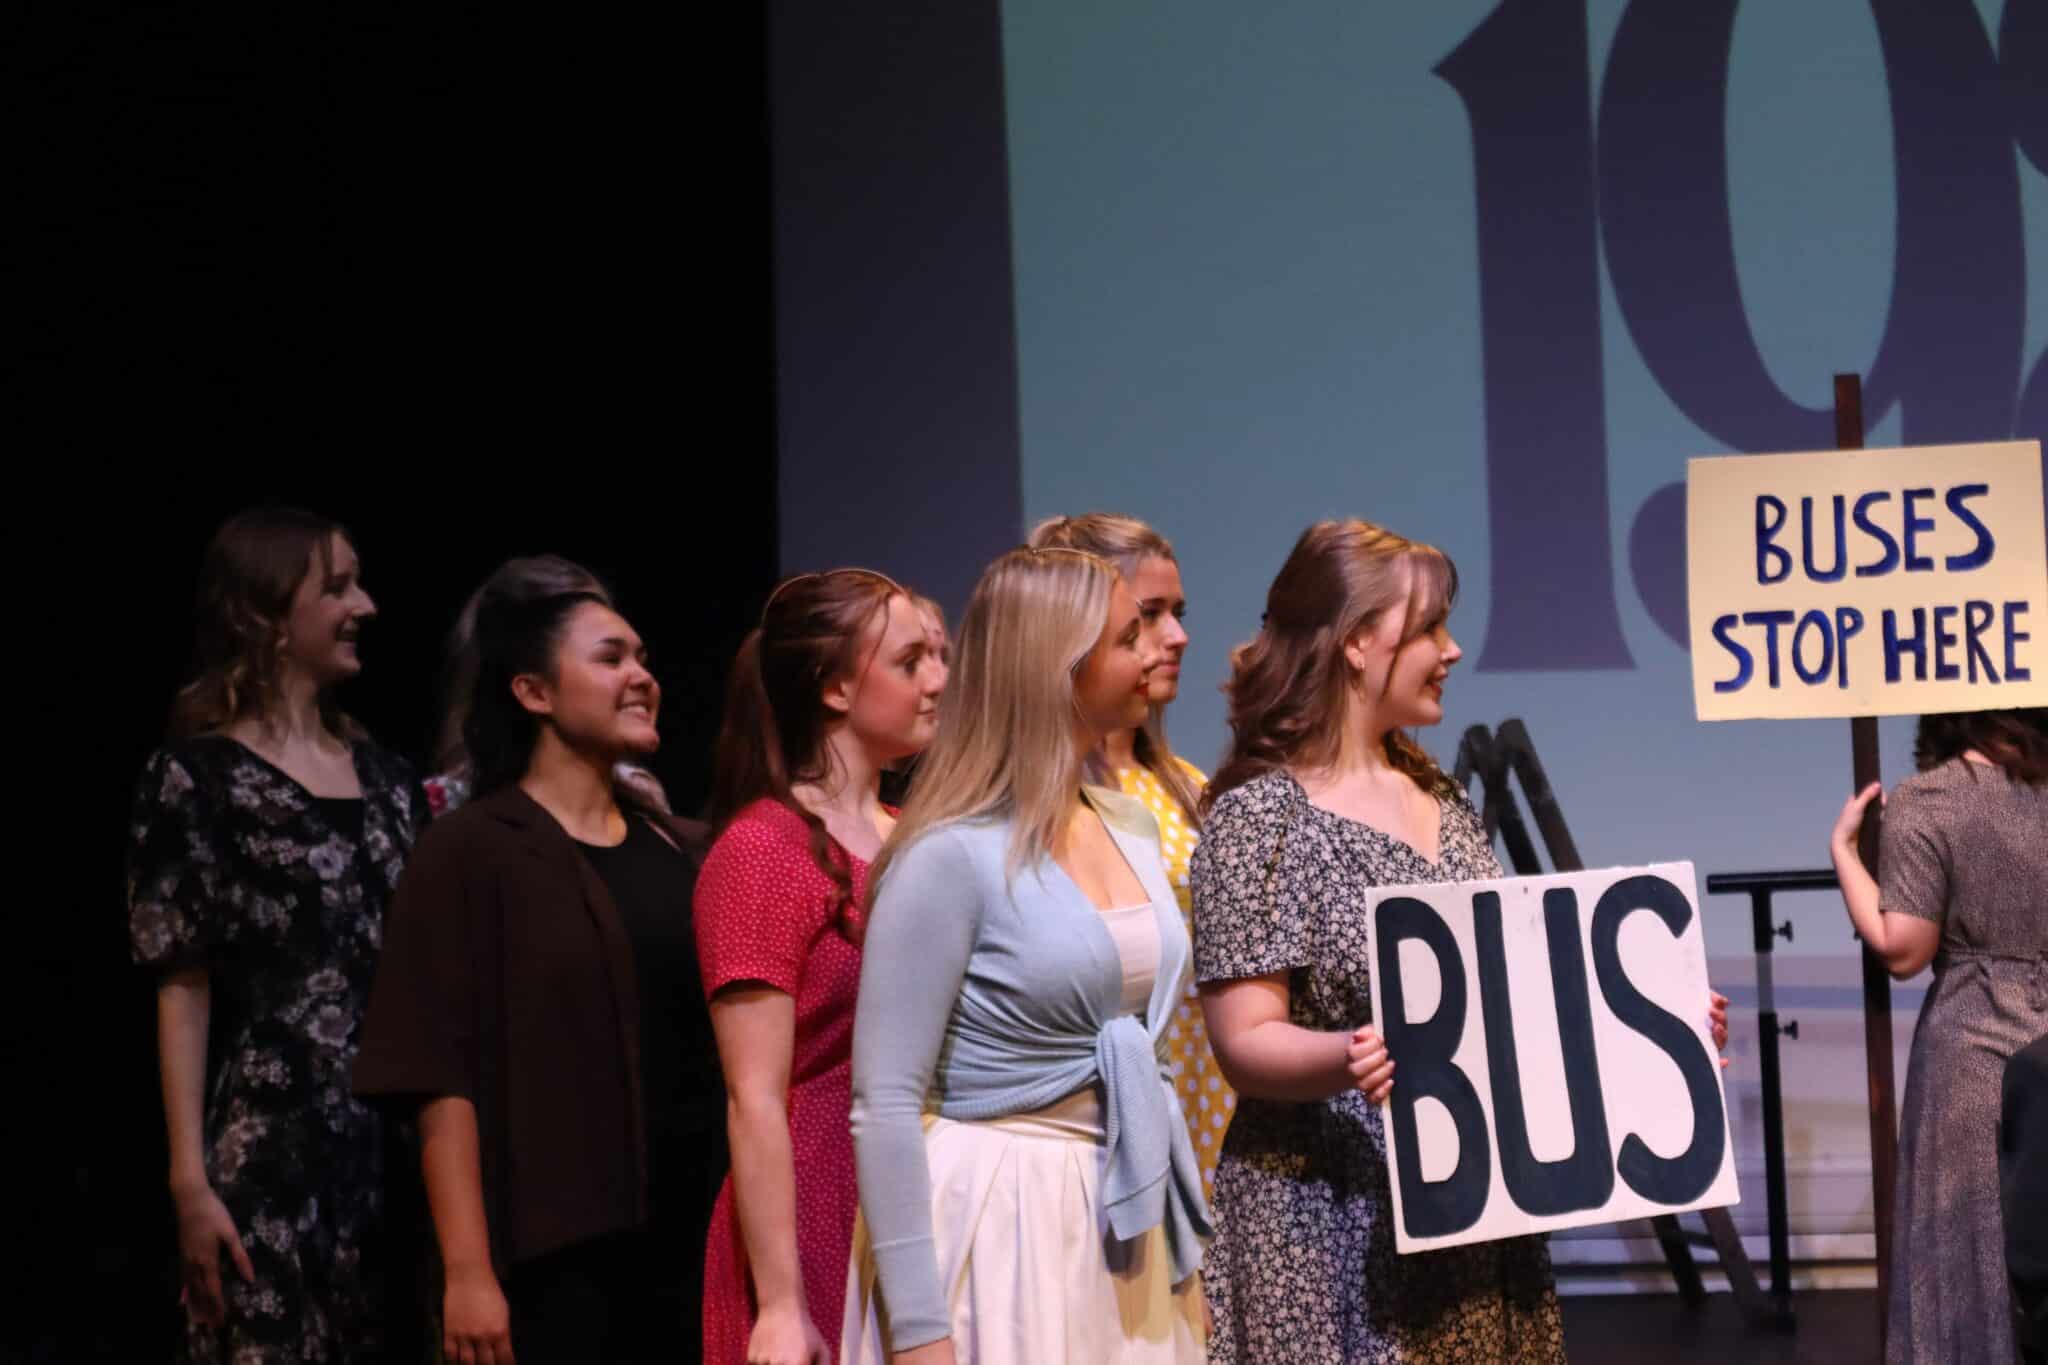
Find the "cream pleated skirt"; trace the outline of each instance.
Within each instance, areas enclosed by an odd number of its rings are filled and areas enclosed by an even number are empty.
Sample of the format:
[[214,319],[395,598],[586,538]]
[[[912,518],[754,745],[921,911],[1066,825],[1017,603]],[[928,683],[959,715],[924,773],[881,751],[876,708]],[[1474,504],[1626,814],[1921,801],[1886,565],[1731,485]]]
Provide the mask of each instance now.
[[[1111,1238],[1099,1198],[1104,1153],[1095,1116],[1086,1104],[986,1122],[959,1122],[926,1115],[925,1141],[931,1176],[935,1241],[940,1275],[950,1303],[954,1351],[959,1365],[1197,1365],[1206,1355],[1200,1276],[1173,1286],[1163,1229],[1155,1227],[1129,1243]],[[843,1326],[841,1365],[888,1365],[890,1347],[881,1321],[868,1234],[862,1221],[856,1224]]]

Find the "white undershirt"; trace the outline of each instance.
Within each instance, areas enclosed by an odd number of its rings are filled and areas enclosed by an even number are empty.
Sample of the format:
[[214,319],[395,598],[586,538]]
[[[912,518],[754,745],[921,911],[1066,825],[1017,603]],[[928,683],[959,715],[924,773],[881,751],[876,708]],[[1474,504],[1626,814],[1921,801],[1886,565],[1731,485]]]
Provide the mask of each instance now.
[[1111,909],[1101,912],[1122,964],[1123,988],[1119,1006],[1119,1013],[1143,1016],[1156,981],[1161,959],[1161,940],[1153,905],[1149,902]]

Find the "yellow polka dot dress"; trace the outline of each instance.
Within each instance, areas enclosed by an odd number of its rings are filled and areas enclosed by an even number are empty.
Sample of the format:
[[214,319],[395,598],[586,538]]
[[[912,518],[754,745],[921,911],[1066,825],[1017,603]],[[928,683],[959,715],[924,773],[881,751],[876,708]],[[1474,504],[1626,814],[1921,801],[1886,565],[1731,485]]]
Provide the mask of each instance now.
[[[1191,985],[1168,1030],[1167,1041],[1176,1090],[1184,1112],[1203,1179],[1205,1197],[1213,1196],[1214,1175],[1235,1101],[1212,1054],[1196,992]],[[1188,873],[1190,859],[1199,834],[1183,809],[1151,770],[1135,766],[1116,771],[1122,791],[1143,801],[1158,821],[1166,871],[1190,935],[1193,931]],[[1208,779],[1191,765],[1177,759],[1199,790]]]

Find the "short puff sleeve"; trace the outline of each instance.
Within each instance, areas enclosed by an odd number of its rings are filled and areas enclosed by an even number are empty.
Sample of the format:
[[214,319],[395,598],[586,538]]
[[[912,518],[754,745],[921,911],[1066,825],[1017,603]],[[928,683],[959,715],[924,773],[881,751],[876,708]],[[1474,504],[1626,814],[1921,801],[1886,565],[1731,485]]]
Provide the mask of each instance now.
[[1885,807],[1880,828],[1879,884],[1881,910],[1939,922],[1946,917],[1950,888],[1950,849],[1943,808],[1947,803],[1940,793],[1920,789],[1909,781],[1896,788]]
[[163,972],[204,965],[215,948],[233,939],[233,928],[226,905],[222,839],[212,799],[192,767],[170,749],[160,749],[150,757],[137,784],[130,821],[127,866],[127,900],[130,947],[134,962]]
[[819,934],[834,929],[838,890],[814,863],[800,817],[785,809],[769,811],[758,805],[736,818],[711,846],[699,874],[693,899],[693,918],[704,994],[709,998],[728,985],[751,980],[795,996]]
[[1268,775],[1226,792],[1212,807],[1190,861],[1195,973],[1197,982],[1240,979],[1296,970],[1310,965],[1314,898],[1310,845],[1314,834],[1299,817],[1290,782]]

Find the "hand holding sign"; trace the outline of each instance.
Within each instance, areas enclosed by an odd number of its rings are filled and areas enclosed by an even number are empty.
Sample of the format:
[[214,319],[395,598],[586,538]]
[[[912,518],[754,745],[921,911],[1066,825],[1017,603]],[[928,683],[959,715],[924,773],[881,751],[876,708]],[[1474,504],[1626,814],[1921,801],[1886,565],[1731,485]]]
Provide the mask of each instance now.
[[1726,1000],[1708,990],[1690,864],[1388,889],[1373,893],[1366,910],[1374,1012],[1389,1054],[1401,1060],[1403,1083],[1388,1089],[1387,1133],[1396,1215],[1396,1245],[1403,1252],[1736,1202],[1737,1190],[1715,1052],[1726,1036]]
[[1390,1092],[1395,1064],[1389,1055],[1382,1036],[1370,1025],[1353,1031],[1348,1048],[1348,1069],[1354,1080],[1354,1087],[1366,1095],[1374,1103],[1384,1103]]

